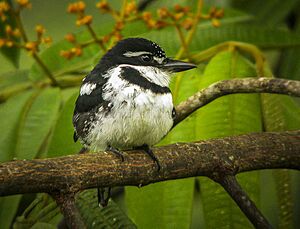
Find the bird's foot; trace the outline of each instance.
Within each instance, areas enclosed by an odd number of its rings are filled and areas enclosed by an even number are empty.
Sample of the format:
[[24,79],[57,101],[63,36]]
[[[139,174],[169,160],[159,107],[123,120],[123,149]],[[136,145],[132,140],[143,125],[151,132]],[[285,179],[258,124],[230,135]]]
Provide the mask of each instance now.
[[88,149],[84,147],[82,148],[81,149],[78,153],[79,154],[84,154],[88,152]]
[[[99,188],[97,189],[98,193],[98,203],[99,207],[102,206],[102,207],[106,207],[108,204],[108,202],[111,196],[111,187],[107,187],[109,188]],[[106,191],[107,193],[106,198],[105,195]]]
[[108,146],[106,149],[107,151],[111,151],[112,152],[121,158],[121,161],[124,162],[124,156],[123,152],[111,146]]
[[159,172],[161,168],[160,163],[158,159],[154,154],[153,152],[147,144],[145,144],[139,147],[134,148],[136,149],[139,149],[145,151],[151,158],[156,164]]

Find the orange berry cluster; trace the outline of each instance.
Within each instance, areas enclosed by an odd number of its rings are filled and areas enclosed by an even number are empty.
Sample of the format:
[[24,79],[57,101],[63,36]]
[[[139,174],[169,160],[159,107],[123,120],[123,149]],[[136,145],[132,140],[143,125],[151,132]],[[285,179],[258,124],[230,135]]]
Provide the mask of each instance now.
[[[51,37],[44,37],[45,29],[42,25],[37,25],[35,29],[37,38],[36,41],[27,41],[26,36],[25,34],[22,34],[21,30],[18,26],[16,28],[12,28],[11,25],[7,24],[5,26],[4,36],[0,38],[0,48],[3,47],[16,47],[23,48],[31,53],[36,53],[39,49],[39,45],[43,43],[44,44],[48,44],[52,42],[52,41]],[[3,1],[0,2],[0,14],[1,20],[5,23],[7,20],[7,13],[10,13],[11,16],[18,15],[22,9],[29,8],[32,6],[29,0],[16,0],[16,5],[17,9],[15,9],[10,5],[7,2]],[[23,38],[24,44],[22,41],[19,41],[19,38]]]
[[7,16],[5,15],[8,10],[9,12],[10,7],[8,3],[4,1],[1,1],[0,4],[0,15],[1,21],[5,21],[7,18]]
[[13,28],[9,25],[6,25],[5,28],[5,38],[0,38],[0,48],[5,46],[6,47],[13,47],[15,44],[15,38],[19,38],[20,36],[20,30],[18,28],[12,29]]
[[79,26],[84,25],[88,25],[92,23],[93,17],[90,15],[86,15],[85,12],[86,5],[85,4],[83,1],[79,1],[77,2],[76,2],[69,4],[67,11],[69,13],[78,15],[77,16],[76,25]]
[[221,23],[220,24],[220,20],[224,15],[224,9],[218,9],[215,7],[211,7],[208,13],[209,14],[203,17],[206,19],[210,19],[213,26],[215,27],[219,27]]
[[52,38],[50,36],[46,37],[45,38],[44,34],[46,31],[46,29],[41,25],[36,25],[35,29],[37,38],[36,41],[30,41],[26,42],[24,46],[27,51],[32,54],[38,52],[39,50],[39,46],[42,44],[48,44],[52,43]]
[[[112,15],[116,21],[115,25],[112,31],[105,35],[100,38],[95,37],[95,32],[93,38],[95,39],[94,43],[101,43],[103,46],[107,43],[112,39],[115,41],[121,40],[122,36],[121,32],[124,27],[126,22],[137,16],[137,7],[135,1],[128,1],[121,11],[117,11],[113,9],[110,5],[107,0],[102,0],[96,3],[96,7],[100,10],[101,13],[107,13]],[[89,30],[93,30],[90,25],[92,22],[92,15],[85,15],[86,4],[82,1],[78,1],[73,3],[69,4],[67,11],[70,13],[77,15],[76,25],[80,26],[81,25],[89,25]],[[76,37],[72,34],[67,34],[64,39],[66,40],[75,46],[69,50],[61,50],[60,55],[67,59],[71,59],[74,57],[82,55],[83,48],[87,46],[86,44],[81,44],[76,41]]]
[[60,53],[61,56],[67,59],[72,59],[72,58],[77,56],[81,56],[83,51],[82,52],[82,48],[81,44],[78,43],[74,34],[71,33],[67,33],[64,38],[69,42],[73,44],[76,47],[74,47],[69,50],[62,50]]
[[103,13],[107,13],[112,11],[112,10],[109,4],[106,0],[103,0],[101,1],[97,3],[96,2],[96,7]]
[[112,8],[109,4],[107,0],[102,0],[96,4],[96,7],[103,13],[108,13],[112,15],[115,18],[116,22],[112,32],[108,34],[103,37],[103,43],[109,42],[108,41],[112,38],[116,41],[121,40],[122,36],[121,32],[127,22],[133,18],[137,18],[137,12],[138,14],[136,2],[134,1],[127,2],[124,7],[121,11],[117,11]]
[[124,6],[119,10],[115,10],[111,5],[108,0],[101,0],[95,4],[102,14],[103,13],[110,14],[115,20],[115,25],[111,32],[103,36],[98,38],[91,25],[93,17],[90,15],[85,14],[86,5],[85,5],[84,1],[79,1],[69,4],[67,11],[78,16],[76,22],[77,26],[87,25],[90,32],[94,40],[88,44],[81,44],[78,42],[73,34],[67,34],[65,38],[66,40],[74,45],[72,49],[60,52],[62,56],[68,59],[81,55],[83,51],[83,48],[92,43],[98,43],[105,52],[106,48],[104,45],[111,41],[115,42],[122,39],[122,31],[126,24],[138,20],[143,21],[149,29],[162,29],[168,26],[174,26],[179,30],[182,28],[189,31],[198,21],[196,17],[211,20],[213,26],[220,26],[220,21],[219,19],[223,17],[225,11],[212,7],[209,11],[207,15],[197,15],[191,11],[189,6],[183,6],[176,3],[173,8],[169,9],[165,7],[159,8],[154,16],[153,16],[151,12],[139,12],[137,8],[136,0],[128,0]]
[[189,16],[190,8],[187,6],[182,6],[178,4],[175,4],[172,10],[165,7],[159,8],[156,13],[156,15],[157,19],[154,19],[154,18],[150,12],[144,12],[141,17],[142,19],[150,29],[161,29],[168,26],[174,25],[174,23],[178,24],[182,24],[183,27],[188,30],[191,26],[186,25],[193,20],[187,16]]
[[28,1],[30,0],[16,0],[16,1],[21,8],[31,8],[32,6],[32,4]]

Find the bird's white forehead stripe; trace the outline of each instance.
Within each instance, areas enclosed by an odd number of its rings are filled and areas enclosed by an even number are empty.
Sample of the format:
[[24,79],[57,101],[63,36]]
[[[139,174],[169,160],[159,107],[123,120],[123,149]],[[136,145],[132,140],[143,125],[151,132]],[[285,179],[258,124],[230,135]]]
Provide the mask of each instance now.
[[96,88],[96,84],[94,83],[86,83],[82,85],[80,90],[80,94],[81,96],[84,95],[90,95],[95,88]]
[[151,55],[153,53],[144,51],[132,52],[130,51],[123,54],[123,55],[127,57],[134,57],[142,55],[149,54]]

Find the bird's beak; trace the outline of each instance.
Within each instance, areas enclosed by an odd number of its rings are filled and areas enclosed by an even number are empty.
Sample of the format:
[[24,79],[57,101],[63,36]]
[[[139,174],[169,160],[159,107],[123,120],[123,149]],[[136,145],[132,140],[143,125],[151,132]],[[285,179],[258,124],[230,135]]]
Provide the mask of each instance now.
[[163,68],[167,70],[167,71],[174,72],[179,72],[184,71],[198,67],[194,64],[182,61],[170,59],[168,58],[166,62],[166,63],[163,64]]

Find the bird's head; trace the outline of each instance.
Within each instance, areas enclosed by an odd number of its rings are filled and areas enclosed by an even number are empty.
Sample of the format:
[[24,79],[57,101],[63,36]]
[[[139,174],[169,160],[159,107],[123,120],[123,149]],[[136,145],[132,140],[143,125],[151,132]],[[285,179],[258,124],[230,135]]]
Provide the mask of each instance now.
[[104,55],[100,62],[101,66],[107,69],[121,65],[144,66],[148,66],[152,67],[157,68],[161,71],[169,73],[178,72],[188,70],[196,67],[196,65],[182,61],[174,60],[170,58],[166,57],[165,53],[159,45],[149,40],[142,38],[128,38],[118,42],[115,46]]

